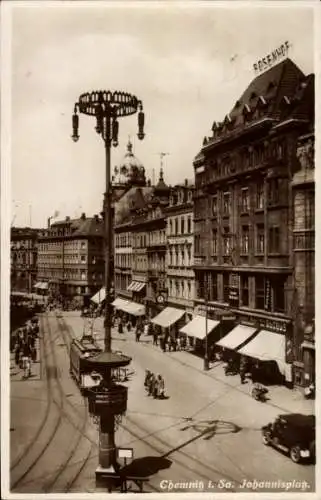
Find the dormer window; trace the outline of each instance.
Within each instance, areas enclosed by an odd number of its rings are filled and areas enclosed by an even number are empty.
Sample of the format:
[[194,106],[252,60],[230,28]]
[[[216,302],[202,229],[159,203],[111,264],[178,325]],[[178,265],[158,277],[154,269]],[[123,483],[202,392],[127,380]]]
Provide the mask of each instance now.
[[252,100],[256,98],[257,96],[258,95],[254,92],[252,92],[250,98],[250,100]]
[[259,96],[258,103],[258,105],[265,106],[267,105],[267,102],[263,96]]
[[269,83],[267,88],[267,92],[271,92],[274,88],[275,87],[275,83],[272,81],[270,82]]
[[234,107],[236,109],[240,107],[241,103],[239,100],[237,100]]
[[290,105],[291,103],[290,99],[286,96],[283,96],[283,103],[287,104],[285,105]]

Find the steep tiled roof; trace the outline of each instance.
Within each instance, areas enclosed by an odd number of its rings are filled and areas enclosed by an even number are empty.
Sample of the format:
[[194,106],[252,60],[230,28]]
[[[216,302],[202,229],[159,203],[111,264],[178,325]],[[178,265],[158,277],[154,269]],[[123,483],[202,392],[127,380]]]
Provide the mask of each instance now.
[[74,228],[73,236],[103,236],[104,226],[102,219],[88,218],[83,220],[81,218],[75,221],[71,221],[72,223],[71,227]]
[[298,82],[302,81],[305,77],[301,70],[289,59],[286,59],[255,78],[250,84],[241,96],[234,107],[229,114],[230,118],[234,121],[234,126],[243,125],[243,121],[242,117],[244,108],[250,111],[254,109],[258,103],[260,96],[266,101],[266,115],[273,116],[277,116],[281,101],[284,96],[290,97],[294,95],[298,85]]

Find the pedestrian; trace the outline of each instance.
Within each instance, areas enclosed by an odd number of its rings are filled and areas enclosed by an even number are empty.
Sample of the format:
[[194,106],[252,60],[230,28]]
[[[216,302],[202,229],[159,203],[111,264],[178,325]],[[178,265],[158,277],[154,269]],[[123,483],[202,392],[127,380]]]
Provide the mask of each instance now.
[[26,379],[31,376],[31,365],[30,358],[31,356],[29,343],[25,342],[22,349],[22,367],[24,371],[23,374],[23,378]]
[[154,330],[153,335],[153,345],[156,345],[157,347],[158,343],[158,336],[156,332]]
[[146,369],[145,371],[145,375],[144,384],[145,388],[147,388],[149,384],[149,380],[151,376],[151,374],[150,370]]
[[181,349],[181,339],[179,336],[177,339],[176,345],[177,351],[180,351]]
[[123,333],[123,325],[121,321],[120,320],[118,327],[118,333],[121,334]]
[[17,338],[15,346],[15,363],[19,368],[20,364],[20,357],[21,345],[18,339],[19,338]]
[[155,376],[152,372],[148,380],[148,395],[150,396],[152,395],[154,391],[155,380]]
[[152,394],[154,399],[157,399],[159,395],[159,379],[160,375],[156,376],[158,377],[154,377],[153,384],[153,390]]
[[240,362],[240,374],[241,384],[243,384],[245,383],[246,365],[246,361],[244,357],[242,355]]
[[165,395],[165,387],[164,378],[160,375],[158,375],[158,394],[159,398],[164,399]]
[[127,328],[128,332],[130,332],[132,327],[130,319],[127,324]]

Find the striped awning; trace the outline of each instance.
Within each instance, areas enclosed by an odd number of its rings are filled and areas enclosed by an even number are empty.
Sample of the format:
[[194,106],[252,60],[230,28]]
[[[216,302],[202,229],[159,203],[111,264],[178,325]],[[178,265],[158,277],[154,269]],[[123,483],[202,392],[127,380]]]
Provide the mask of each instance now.
[[143,304],[139,304],[135,302],[125,300],[118,297],[113,301],[111,305],[113,305],[115,308],[127,313],[130,314],[137,316],[141,316],[145,315],[145,307]]
[[139,292],[140,291],[144,288],[145,284],[144,282],[132,281],[130,285],[128,286],[127,291]]
[[195,337],[201,340],[203,340],[206,336],[208,334],[218,326],[220,322],[216,320],[207,319],[207,322],[205,317],[201,316],[195,316],[192,320],[181,329],[180,328],[180,332],[187,335],[191,337]]
[[218,346],[232,350],[234,350],[238,348],[246,341],[255,333],[257,329],[253,327],[248,326],[239,324],[225,336],[216,343]]
[[40,288],[41,289],[42,282],[41,284],[41,282],[37,282],[34,286],[34,288]]
[[151,320],[151,322],[165,328],[169,327],[181,318],[185,314],[185,310],[178,309],[171,307],[166,307],[165,309]]

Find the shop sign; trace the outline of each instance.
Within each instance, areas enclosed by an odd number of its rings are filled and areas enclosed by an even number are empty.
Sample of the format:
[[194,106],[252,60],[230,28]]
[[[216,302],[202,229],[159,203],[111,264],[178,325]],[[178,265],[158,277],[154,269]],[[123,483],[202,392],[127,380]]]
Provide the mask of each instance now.
[[265,282],[265,307],[264,305],[265,310],[269,310],[271,306],[271,284],[269,279],[266,279]]
[[291,338],[287,338],[286,341],[286,362],[289,363],[293,362],[293,343]]
[[279,62],[281,58],[287,57],[290,46],[290,43],[288,41],[284,42],[284,43],[269,54],[264,57],[260,59],[255,63],[253,65],[254,72],[257,74],[261,73],[267,70],[275,64]]
[[[270,320],[264,320],[262,321],[266,324],[264,326],[268,329],[277,333],[285,333],[287,329],[286,324],[278,321]],[[260,322],[261,324],[261,319]]]

